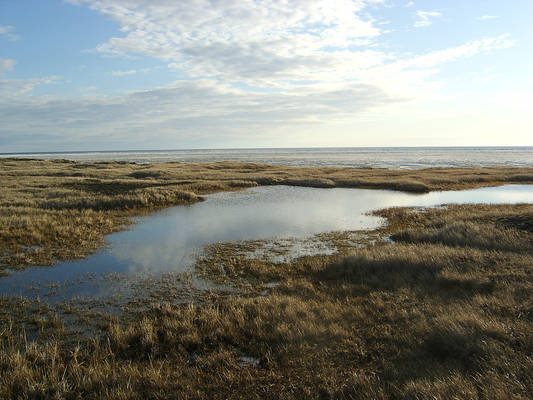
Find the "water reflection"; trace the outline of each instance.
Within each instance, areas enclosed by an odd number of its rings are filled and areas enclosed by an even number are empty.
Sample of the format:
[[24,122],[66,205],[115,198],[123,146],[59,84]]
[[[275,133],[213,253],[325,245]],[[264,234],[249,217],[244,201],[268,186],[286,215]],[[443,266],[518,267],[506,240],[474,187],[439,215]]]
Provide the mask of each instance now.
[[533,185],[508,185],[499,187],[460,191],[413,194],[381,190],[351,189],[324,189],[278,186],[253,188],[241,192],[221,193],[208,196],[206,201],[195,205],[175,207],[141,218],[130,230],[108,235],[105,248],[83,260],[58,263],[54,268],[29,268],[0,279],[0,294],[13,294],[29,296],[43,294],[43,288],[53,283],[52,293],[60,293],[61,297],[85,296],[96,297],[126,289],[126,285],[101,277],[114,272],[131,276],[157,275],[169,271],[176,272],[185,271],[193,262],[196,254],[206,244],[223,241],[293,237],[307,237],[318,233],[341,230],[374,229],[384,222],[378,217],[367,214],[373,210],[396,206],[433,206],[445,203],[506,203],[533,202]]

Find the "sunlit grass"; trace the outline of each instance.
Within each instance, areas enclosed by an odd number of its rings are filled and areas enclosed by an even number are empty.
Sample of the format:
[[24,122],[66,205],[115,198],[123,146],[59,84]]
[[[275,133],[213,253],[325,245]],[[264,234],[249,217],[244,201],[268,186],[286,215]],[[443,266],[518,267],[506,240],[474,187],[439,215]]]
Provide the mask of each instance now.
[[[379,235],[392,235],[398,243],[380,243],[330,256],[304,257],[285,263],[239,258],[227,251],[216,251],[209,262],[232,265],[224,271],[214,268],[208,272],[251,287],[230,297],[213,296],[193,304],[168,304],[163,297],[147,310],[134,310],[126,317],[105,317],[99,324],[100,333],[86,339],[68,334],[69,326],[57,312],[42,305],[36,307],[23,300],[2,300],[0,339],[0,398],[192,398],[369,399],[416,398],[457,399],[528,399],[533,389],[532,361],[533,257],[531,250],[533,205],[458,205],[443,209],[415,210],[401,208],[379,211],[390,223]],[[258,295],[265,282],[280,282],[265,295]],[[258,363],[243,363],[243,356],[254,358]]]
[[[266,258],[252,259],[235,254],[236,244],[219,244],[198,263],[198,271],[213,279],[234,284],[239,289],[231,296],[214,293],[200,296],[195,303],[171,304],[167,301],[174,287],[170,282],[163,290],[142,286],[152,300],[114,316],[64,303],[53,308],[40,301],[0,297],[0,398],[109,398],[113,399],[150,398],[211,399],[215,398],[346,399],[412,398],[527,399],[533,391],[532,333],[533,329],[533,205],[456,205],[445,208],[418,210],[395,208],[377,212],[388,219],[388,225],[376,233],[361,235],[365,248],[350,247],[341,233],[329,239],[343,250],[334,255],[307,257],[275,263]],[[101,244],[104,235],[128,225],[131,217],[162,207],[199,202],[202,194],[263,184],[284,184],[324,187],[366,187],[416,191],[463,188],[533,181],[530,169],[493,168],[402,171],[326,168],[296,168],[233,163],[197,164],[172,163],[151,165],[0,160],[0,254],[2,266],[21,267],[86,256]],[[372,240],[390,235],[396,243],[385,243]],[[269,281],[280,283],[263,291]],[[243,245],[253,253],[254,242]],[[191,285],[185,276],[177,283]]]
[[238,189],[258,185],[282,184],[315,187],[353,187],[401,190],[415,192],[426,192],[430,190],[459,189],[510,183],[533,182],[533,169],[492,167],[486,168],[434,168],[419,170],[360,169],[325,167],[304,168],[229,162],[195,164],[189,163],[171,163],[141,164],[118,162],[84,163],[60,161],[0,159],[0,270],[6,267],[19,268],[30,265],[46,265],[58,260],[73,259],[86,256],[101,245],[105,234],[121,229],[130,221],[129,217],[159,208],[201,201],[201,194]]

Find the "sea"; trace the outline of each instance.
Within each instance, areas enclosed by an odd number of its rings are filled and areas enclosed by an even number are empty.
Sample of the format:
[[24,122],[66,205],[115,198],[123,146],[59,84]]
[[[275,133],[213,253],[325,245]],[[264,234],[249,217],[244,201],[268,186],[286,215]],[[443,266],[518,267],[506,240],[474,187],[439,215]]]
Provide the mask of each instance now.
[[291,166],[318,166],[405,169],[416,169],[432,167],[465,167],[488,166],[533,167],[533,147],[382,147],[292,148],[216,149],[158,150],[104,151],[44,152],[20,153],[0,153],[1,158],[63,159],[90,162],[120,161],[125,162],[146,163],[175,161],[182,162],[205,162],[234,161],[273,164]]

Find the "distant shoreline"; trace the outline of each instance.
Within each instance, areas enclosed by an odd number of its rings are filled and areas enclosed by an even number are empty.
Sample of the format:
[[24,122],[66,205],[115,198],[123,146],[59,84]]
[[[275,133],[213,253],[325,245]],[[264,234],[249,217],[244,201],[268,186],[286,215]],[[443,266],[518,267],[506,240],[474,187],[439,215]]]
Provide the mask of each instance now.
[[46,152],[20,152],[0,153],[0,159],[10,158],[51,160],[56,159],[64,159],[83,162],[112,162],[119,161],[145,164],[163,162],[187,162],[202,163],[226,161],[305,167],[333,167],[407,169],[418,169],[436,167],[483,167],[487,166],[506,167],[533,167],[533,146],[508,147],[357,147],[281,148],[220,149],[147,150],[132,150],[116,151],[110,150],[94,151]]
[[338,147],[334,147],[262,147],[222,148],[195,148],[173,149],[139,149],[117,150],[75,150],[53,151],[38,151],[16,152],[0,152],[0,156],[25,155],[66,154],[91,154],[132,153],[187,152],[220,151],[317,151],[340,150],[346,149],[355,150],[453,150],[533,150],[533,146],[356,146]]

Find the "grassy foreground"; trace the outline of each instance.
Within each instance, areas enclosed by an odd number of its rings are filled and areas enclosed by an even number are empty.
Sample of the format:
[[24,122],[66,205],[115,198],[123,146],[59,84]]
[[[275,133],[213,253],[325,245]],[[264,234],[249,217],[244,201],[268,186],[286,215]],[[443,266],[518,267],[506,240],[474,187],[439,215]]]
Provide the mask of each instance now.
[[533,183],[533,168],[436,168],[413,170],[363,169],[323,167],[304,168],[228,162],[212,163],[167,163],[145,164],[105,162],[99,163],[83,163],[60,160],[55,161],[0,159],[0,273],[5,267],[20,268],[30,265],[51,265],[55,261],[82,257],[94,251],[102,242],[105,234],[121,229],[131,217],[157,208],[201,201],[201,194],[238,189],[251,186],[279,184],[318,187],[343,187],[389,189],[416,192],[470,188],[508,183]]
[[[265,260],[225,259],[223,255],[211,262],[232,265],[224,271],[217,268],[210,270],[213,277],[224,272],[225,278],[259,289],[228,298],[213,297],[197,304],[171,305],[163,301],[146,311],[134,312],[128,319],[108,318],[96,336],[86,339],[68,335],[63,317],[41,305],[38,310],[22,299],[3,299],[0,321],[0,398],[72,399],[81,398],[137,399],[152,398],[200,399],[253,398],[306,399],[529,399],[533,389],[533,205],[509,206],[460,206],[423,212],[406,209],[383,210],[381,214],[388,217],[391,225],[383,231],[399,241],[394,244],[383,243],[335,256],[305,257],[286,264],[272,264]],[[265,282],[281,282],[262,295],[257,294]]]
[[[396,243],[380,243],[330,256],[305,257],[286,263],[275,264],[263,259],[250,260],[223,252],[214,253],[207,264],[197,266],[212,277],[249,288],[228,298],[215,295],[195,304],[170,305],[163,300],[148,310],[133,310],[129,316],[101,318],[97,334],[87,337],[70,334],[66,314],[23,299],[0,298],[0,398],[64,399],[93,398],[127,399],[162,398],[191,399],[309,399],[530,399],[533,387],[533,205],[463,206],[422,211],[400,208],[380,211],[390,224],[379,233],[392,236]],[[27,223],[48,213],[74,212],[82,216],[71,230],[84,224],[83,212],[110,221],[99,235],[116,228],[129,216],[162,204],[149,202],[126,208],[82,208],[79,204],[97,204],[102,199],[119,199],[124,193],[103,195],[73,186],[75,180],[105,179],[85,177],[42,177],[46,171],[23,167],[25,178],[15,178],[16,167],[1,170],[3,181],[10,187],[2,192],[2,204],[15,203],[10,214],[14,222],[27,209]],[[204,174],[201,181],[166,185],[154,178],[156,184],[127,192],[133,197],[148,190],[198,194],[258,182],[227,166],[209,174],[207,166],[196,165]],[[499,179],[485,180],[484,184],[527,178],[529,171],[500,172]],[[2,242],[20,243],[2,224]],[[44,206],[63,197],[64,204],[78,204],[69,209]],[[117,165],[117,171],[155,166]],[[57,170],[75,168],[76,163],[60,164]],[[174,202],[184,202],[182,195],[168,195]],[[61,230],[62,219],[46,228]],[[130,180],[122,172],[111,180]],[[190,165],[173,164],[170,168],[194,168]],[[262,292],[270,281],[280,284]],[[101,168],[112,173],[114,166],[107,164]],[[199,186],[220,173],[218,180]],[[36,182],[41,179],[47,187],[39,189]],[[471,175],[490,173],[481,169]],[[216,190],[213,182],[226,186]],[[132,178],[132,184],[147,178]],[[57,189],[66,178],[69,184]],[[106,187],[121,187],[119,182]],[[29,246],[42,245],[23,241]],[[53,222],[56,214],[47,215]]]

